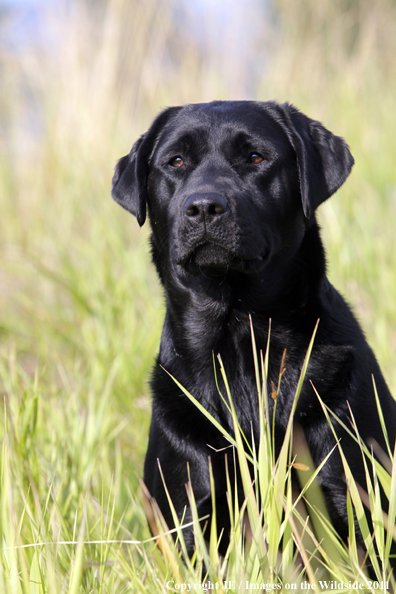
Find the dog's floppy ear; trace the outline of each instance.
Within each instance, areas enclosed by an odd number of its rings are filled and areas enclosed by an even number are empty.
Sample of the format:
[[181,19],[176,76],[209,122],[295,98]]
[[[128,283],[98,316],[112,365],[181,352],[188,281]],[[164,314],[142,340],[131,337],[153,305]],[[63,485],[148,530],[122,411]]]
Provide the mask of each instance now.
[[[323,126],[320,122],[310,119],[290,104],[286,103],[282,105],[272,104],[278,113],[277,121],[282,125],[296,153],[299,172],[302,204],[305,216],[309,218],[319,205],[333,194],[344,182],[348,176],[354,163],[354,159],[345,141],[340,137],[333,134]],[[281,120],[278,119],[281,114]]]
[[142,135],[134,144],[129,154],[121,158],[117,163],[112,180],[112,197],[124,208],[136,216],[140,227],[144,224],[146,216],[146,175],[142,172],[144,178],[143,183],[139,183],[139,174],[137,165],[138,161],[137,155],[140,147],[146,135]]
[[116,165],[115,172],[112,179],[112,197],[124,208],[135,215],[140,226],[144,224],[146,218],[147,190],[147,186],[149,170],[149,160],[152,153],[159,134],[172,116],[181,108],[179,107],[171,107],[160,113],[154,121],[148,131],[139,138],[133,146],[129,154],[121,158]]

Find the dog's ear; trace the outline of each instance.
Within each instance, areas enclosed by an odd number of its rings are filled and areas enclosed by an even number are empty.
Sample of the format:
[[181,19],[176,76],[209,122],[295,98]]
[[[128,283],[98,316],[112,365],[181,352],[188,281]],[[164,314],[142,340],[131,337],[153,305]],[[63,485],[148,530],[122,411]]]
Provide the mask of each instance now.
[[[142,135],[134,144],[129,154],[121,158],[117,163],[112,180],[112,198],[116,201],[124,208],[136,216],[140,227],[144,224],[146,216],[146,180],[144,179],[142,184],[139,183],[139,174],[137,170],[138,157],[137,157],[139,149],[146,135]],[[143,171],[143,177],[146,177]]]
[[285,130],[296,153],[299,172],[302,204],[305,216],[309,218],[319,205],[333,194],[344,182],[348,176],[354,163],[354,159],[345,141],[340,137],[333,134],[320,123],[307,117],[290,104],[286,103],[282,105],[273,104],[282,120],[276,118]]
[[173,115],[182,108],[178,107],[171,107],[160,113],[154,121],[148,131],[139,138],[133,146],[129,154],[121,158],[116,165],[115,172],[112,179],[112,197],[124,208],[135,215],[140,226],[144,224],[146,217],[146,207],[148,195],[147,188],[149,169],[149,160],[154,148],[157,139],[160,133]]

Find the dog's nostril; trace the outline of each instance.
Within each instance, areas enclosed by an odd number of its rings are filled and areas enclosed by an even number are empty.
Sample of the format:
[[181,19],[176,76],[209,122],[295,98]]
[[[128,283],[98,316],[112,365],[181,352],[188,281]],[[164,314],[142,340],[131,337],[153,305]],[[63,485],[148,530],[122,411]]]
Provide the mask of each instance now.
[[185,210],[185,214],[189,217],[194,217],[200,214],[199,208],[197,206],[193,205],[189,205]]
[[225,205],[217,203],[213,203],[209,205],[208,210],[208,214],[211,215],[219,215],[224,213],[226,209]]

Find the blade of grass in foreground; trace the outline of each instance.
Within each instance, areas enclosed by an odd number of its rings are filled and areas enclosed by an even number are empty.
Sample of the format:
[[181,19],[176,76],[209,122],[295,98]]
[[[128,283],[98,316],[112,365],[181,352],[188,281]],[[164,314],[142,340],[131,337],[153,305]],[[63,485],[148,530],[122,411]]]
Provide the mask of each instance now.
[[[393,454],[393,460],[391,481],[391,485],[389,501],[388,518],[390,526],[396,526],[396,441],[395,443],[395,448]],[[391,531],[389,530],[386,537],[385,553],[385,557],[389,559],[389,556],[392,544],[392,540],[396,541],[396,535],[391,533]]]
[[[346,425],[323,401],[317,391],[314,385],[311,383],[317,397],[322,407],[322,409],[327,411],[326,418],[331,424],[330,416],[338,423],[359,446],[362,451],[371,462],[372,454],[367,446],[351,428]],[[389,499],[390,487],[390,474],[382,465],[377,463],[377,474],[386,497]],[[350,410],[352,418],[352,413]]]
[[[340,442],[338,446],[344,470],[347,485],[351,498],[361,533],[369,558],[378,579],[381,579],[381,573],[373,544],[373,540],[369,528],[360,495],[351,470],[344,454]],[[327,420],[330,426],[336,441],[337,441],[337,436],[326,407],[317,393],[317,397],[318,397]],[[360,446],[361,443],[362,454],[363,456],[363,442],[358,442]]]
[[253,538],[257,543],[263,561],[267,553],[267,549],[261,527],[261,519],[254,493],[253,485],[248,464],[247,455],[243,443],[236,412],[227,379],[222,361],[219,354],[219,359],[224,383],[232,412],[232,417],[240,472],[245,495],[247,499],[247,508],[249,519],[253,532]]
[[[180,389],[198,409],[224,436],[230,443],[232,445],[236,448],[236,441],[222,426],[202,405],[202,404],[183,387],[178,380],[162,367],[166,373],[170,376],[175,383]],[[253,463],[253,459],[250,455],[246,454],[250,462]]]
[[345,555],[341,554],[338,541],[329,529],[331,522],[329,514],[326,505],[323,493],[317,481],[318,474],[325,465],[337,446],[336,444],[319,466],[315,468],[302,428],[298,425],[294,424],[293,433],[293,453],[298,461],[304,468],[297,467],[296,470],[299,481],[301,492],[295,503],[303,496],[307,502],[311,521],[317,538],[321,544],[321,551],[327,563],[331,563],[336,571],[342,562],[345,561]]
[[287,483],[287,476],[291,459],[291,454],[290,450],[292,439],[292,431],[294,414],[301,391],[312,350],[319,322],[318,320],[315,326],[313,334],[309,344],[302,368],[294,397],[283,443],[278,457],[274,482],[274,495],[271,506],[268,512],[271,518],[277,519],[269,524],[269,549],[271,553],[270,563],[274,566],[276,562],[276,552],[280,542],[280,536],[281,520],[283,512],[284,490]]

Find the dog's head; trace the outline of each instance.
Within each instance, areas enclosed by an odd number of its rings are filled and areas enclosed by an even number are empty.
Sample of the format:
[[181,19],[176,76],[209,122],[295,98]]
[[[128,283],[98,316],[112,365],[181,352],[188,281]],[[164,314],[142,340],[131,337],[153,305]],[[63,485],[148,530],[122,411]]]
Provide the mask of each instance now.
[[344,140],[328,131],[318,122],[310,119],[290,105],[271,102],[221,101],[211,103],[172,107],[160,113],[150,128],[134,145],[130,153],[118,162],[113,179],[112,197],[136,217],[140,226],[145,223],[147,206],[153,233],[153,244],[185,273],[195,277],[202,272],[235,270],[253,272],[264,268],[276,254],[286,254],[297,249],[317,207],[340,187],[350,173],[354,160]]

